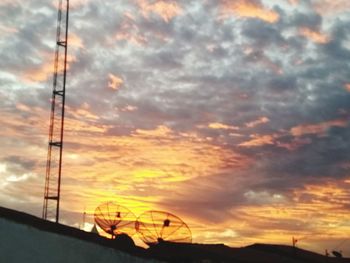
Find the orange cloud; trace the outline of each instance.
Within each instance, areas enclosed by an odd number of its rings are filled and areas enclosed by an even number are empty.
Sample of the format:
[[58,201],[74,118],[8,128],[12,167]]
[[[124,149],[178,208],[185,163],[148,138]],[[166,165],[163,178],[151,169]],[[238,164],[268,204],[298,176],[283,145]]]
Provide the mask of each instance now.
[[296,137],[298,138],[293,138],[295,139],[288,143],[285,143],[277,141],[276,144],[279,147],[287,149],[290,151],[292,151],[296,150],[302,146],[305,145],[309,144],[313,141],[309,138],[304,138]]
[[84,48],[83,40],[77,35],[72,33],[70,35],[69,33],[68,44],[71,47],[81,48]]
[[35,68],[33,68],[29,70],[23,74],[23,80],[27,81],[28,82],[42,82],[47,80],[48,78],[52,76],[53,72],[53,61],[51,60]]
[[274,140],[275,136],[271,135],[251,135],[252,139],[250,140],[239,144],[239,146],[246,147],[253,147],[266,145],[271,144],[269,145],[274,144]]
[[[93,123],[85,125],[79,120],[68,119],[65,140],[66,145],[64,170],[65,178],[65,200],[70,200],[64,205],[72,211],[81,211],[82,207],[86,206],[88,210],[93,210],[101,202],[113,200],[126,206],[138,214],[148,209],[161,209],[157,203],[165,196],[181,191],[184,182],[194,178],[201,178],[213,176],[219,171],[228,167],[235,169],[240,169],[246,165],[246,161],[244,157],[227,149],[213,145],[195,136],[187,137],[179,135],[168,127],[163,125],[151,130],[137,130],[130,136],[105,136],[107,127],[100,127]],[[79,192],[77,193],[76,180],[79,180]]]
[[118,90],[124,82],[121,78],[115,75],[111,74],[109,74],[109,78],[108,87],[114,90]]
[[350,92],[350,83],[346,83],[348,84],[345,84],[344,88],[349,92]]
[[164,21],[168,23],[170,20],[179,15],[182,13],[182,8],[174,1],[169,1],[159,0],[155,1],[143,0],[138,0],[137,2],[138,4],[141,9],[142,14],[146,17],[148,17],[150,13],[153,13],[159,15]]
[[152,130],[147,130],[137,129],[136,132],[137,135],[145,136],[150,137],[162,137],[167,136],[172,134],[171,128],[170,130],[167,126],[160,125],[162,126],[158,126],[156,129]]
[[15,6],[19,4],[18,1],[14,0],[1,0],[0,2],[0,6],[4,6],[11,5]]
[[127,105],[126,107],[119,109],[123,112],[132,112],[138,110],[138,107],[130,105]]
[[119,41],[122,40],[128,41],[133,44],[141,46],[146,44],[147,43],[147,39],[144,36],[131,33],[132,32],[120,32],[115,35],[115,39]]
[[258,126],[258,125],[268,123],[270,121],[269,118],[265,117],[260,117],[259,119],[245,124],[247,127],[252,128]]
[[[239,236],[239,241],[231,239],[227,243],[232,245],[249,244],[256,242],[290,244],[290,238],[295,235],[300,241],[300,245],[308,249],[321,252],[323,248],[316,243],[324,239],[333,243],[339,243],[339,239],[346,239],[350,229],[348,222],[349,218],[346,208],[349,204],[349,185],[346,180],[340,180],[331,182],[323,181],[318,184],[308,184],[300,189],[296,189],[287,197],[277,193],[247,191],[245,195],[247,199],[256,199],[257,205],[247,205],[240,208],[232,209],[232,213],[240,215],[238,220],[230,220],[225,223],[237,226],[238,233],[247,233],[243,236]],[[249,232],[254,233],[249,237]]]
[[345,12],[349,10],[350,10],[350,1],[346,0],[325,0],[321,1],[315,0],[313,1],[313,5],[314,7],[317,12],[323,15],[327,14],[328,15],[335,15],[338,13]]
[[[114,37],[117,41],[127,41],[135,45],[142,46],[146,44],[147,40],[135,22],[135,19],[133,15],[128,12],[125,12],[123,16],[123,21],[120,27]],[[114,41],[110,43],[114,43]]]
[[97,120],[101,118],[90,111],[90,105],[86,103],[83,103],[80,108],[76,109],[73,109],[69,107],[69,105],[66,106],[67,113],[71,114],[74,118],[79,120],[84,119]]
[[17,28],[5,26],[0,24],[0,36],[4,36],[9,34],[13,34],[18,32],[18,29]]
[[[42,157],[45,150],[40,148],[41,143],[47,138],[49,123],[48,114],[47,110],[44,110],[38,107],[29,106],[25,104],[21,103],[17,103],[15,112],[9,108],[8,110],[4,109],[2,110],[0,120],[0,125],[3,129],[0,129],[0,137],[5,138],[16,138],[17,140],[21,140],[23,144],[23,148],[19,154],[19,155],[28,156],[24,158],[27,158],[30,156],[35,156],[38,154]],[[3,153],[7,155],[6,147],[11,144],[6,144],[8,145],[4,145]],[[32,154],[29,153],[32,151]]]
[[[290,236],[300,237],[302,247],[322,252],[320,247],[314,247],[323,238],[338,243],[337,239],[346,238],[350,230],[348,223],[348,212],[345,207],[349,205],[350,179],[328,182],[323,180],[317,184],[309,184],[286,195],[277,192],[246,190],[244,196],[251,205],[247,204],[229,209],[228,213],[238,216],[224,217],[216,223],[204,223],[206,219],[177,213],[177,204],[165,208],[160,205],[163,197],[191,191],[193,185],[188,184],[188,188],[184,187],[191,178],[198,182],[204,177],[213,182],[217,179],[217,172],[226,168],[229,160],[237,160],[231,172],[240,171],[250,162],[228,149],[206,142],[194,134],[182,137],[165,125],[149,130],[139,130],[130,136],[105,136],[109,126],[100,126],[94,122],[86,123],[75,120],[68,115],[65,137],[65,147],[63,171],[64,177],[62,186],[64,197],[61,204],[64,209],[82,215],[85,206],[87,214],[87,223],[93,223],[93,211],[100,203],[111,200],[127,207],[137,215],[149,209],[166,209],[178,215],[190,226],[195,242],[219,242],[234,246],[248,245],[257,242],[290,244]],[[5,113],[0,117],[1,133],[10,134],[6,129],[12,127],[17,130],[22,144],[28,143],[24,138],[23,120],[19,114],[9,114]],[[38,183],[26,182],[25,184],[16,181],[33,179],[34,174],[25,173],[12,177],[8,177],[9,190],[25,192],[31,189],[41,189]],[[23,147],[21,154],[26,158],[33,155],[38,159],[45,158],[46,150],[42,142],[41,146]],[[44,129],[38,131],[28,130],[28,140],[46,141],[48,124],[43,123]],[[33,121],[42,122],[47,119],[47,111],[33,108],[31,112],[39,113],[40,118],[25,120],[29,123]],[[78,110],[89,111],[89,104],[82,104]],[[27,111],[29,106],[18,104],[16,109]],[[32,172],[39,175],[43,166],[39,165]],[[0,164],[0,173],[6,171],[6,166]],[[40,196],[37,202],[41,202],[41,191],[34,194]],[[259,139],[256,134],[252,139]],[[214,183],[207,186],[216,187]],[[77,118],[83,116],[78,114]]]
[[95,135],[104,133],[108,130],[109,126],[105,125],[100,125],[86,122],[86,120],[77,120],[73,118],[67,118],[69,117],[65,118],[65,133],[84,133],[95,134]]
[[305,27],[299,29],[299,33],[303,36],[316,43],[321,44],[325,44],[329,42],[330,41],[330,37],[325,34],[320,33],[322,32],[313,31],[312,29]]
[[[90,2],[92,1],[90,0],[74,0],[76,1],[71,1],[69,4],[71,10],[74,9],[81,8],[86,5]],[[58,1],[54,1],[53,3],[52,1],[52,4],[57,10],[58,6]],[[63,7],[65,7],[65,3],[63,3]]]
[[350,203],[349,198],[348,200],[349,193],[345,187],[340,187],[337,183],[331,182],[333,183],[329,182],[324,185],[316,185],[318,184],[311,185],[307,185],[301,190],[296,191],[296,197],[300,202],[300,197],[301,199],[304,194],[308,194],[312,196],[314,204],[315,203],[320,202],[317,200],[326,200],[327,198],[328,202],[329,202],[333,204],[333,205],[329,207],[335,207],[334,204],[336,204],[340,205]]
[[26,105],[21,103],[17,103],[16,105],[16,109],[21,110],[19,111],[30,112],[31,110],[31,108]]
[[316,124],[309,124],[296,126],[290,129],[290,133],[294,136],[296,137],[301,136],[308,134],[317,134],[320,136],[324,136],[328,129],[332,127],[346,127],[348,122],[345,120],[340,119],[338,120],[334,120]]
[[231,126],[224,124],[216,122],[214,123],[210,123],[208,126],[209,128],[214,129],[232,130],[238,130],[239,128],[235,126]]
[[279,15],[276,11],[266,9],[262,4],[256,1],[246,0],[239,0],[235,1],[231,0],[221,0],[221,4],[222,14],[225,16],[231,15],[233,14],[241,17],[256,18],[263,20],[270,23],[274,23],[279,20]]
[[[53,74],[54,68],[54,56],[50,54],[44,54],[43,57],[43,63],[33,67],[34,68],[30,69],[22,74],[22,77],[24,81],[31,82],[41,82],[45,81],[50,78]],[[68,53],[67,60],[67,70],[71,69],[70,68],[70,63],[74,62],[76,60],[75,56],[69,55]],[[59,64],[58,72],[62,72],[63,70],[63,64]]]
[[289,3],[293,5],[298,5],[299,4],[299,0],[288,0]]

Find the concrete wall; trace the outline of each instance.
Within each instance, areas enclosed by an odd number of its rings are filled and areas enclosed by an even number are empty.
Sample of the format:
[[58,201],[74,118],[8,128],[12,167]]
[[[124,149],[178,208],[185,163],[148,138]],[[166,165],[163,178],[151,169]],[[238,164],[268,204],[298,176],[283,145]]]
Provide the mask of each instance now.
[[156,262],[158,261],[139,258],[120,251],[97,244],[79,239],[50,232],[46,232],[28,225],[17,223],[4,218],[0,218],[0,263],[7,263],[74,263],[116,263],[120,262],[124,263],[133,262],[137,263],[150,262]]

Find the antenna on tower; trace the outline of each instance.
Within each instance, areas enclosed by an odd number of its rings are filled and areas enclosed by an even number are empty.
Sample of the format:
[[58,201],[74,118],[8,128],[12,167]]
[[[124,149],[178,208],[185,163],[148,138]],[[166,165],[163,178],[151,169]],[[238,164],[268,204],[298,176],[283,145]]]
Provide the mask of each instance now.
[[62,167],[63,134],[64,128],[65,100],[66,77],[67,69],[67,57],[68,35],[69,4],[69,0],[59,0],[58,7],[57,29],[56,36],[56,48],[54,62],[53,89],[51,101],[51,110],[49,132],[48,152],[47,156],[45,184],[44,201],[43,205],[42,218],[46,220],[54,220],[57,224],[59,220],[60,190]]

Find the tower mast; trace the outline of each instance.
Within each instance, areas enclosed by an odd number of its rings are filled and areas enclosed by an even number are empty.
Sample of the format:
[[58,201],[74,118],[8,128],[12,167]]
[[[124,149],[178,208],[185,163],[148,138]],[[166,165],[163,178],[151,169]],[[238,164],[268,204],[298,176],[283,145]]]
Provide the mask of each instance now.
[[56,47],[54,61],[53,89],[51,101],[51,108],[49,132],[48,150],[47,157],[46,168],[45,187],[42,218],[48,220],[54,220],[57,224],[59,220],[60,190],[62,169],[63,132],[64,128],[65,100],[67,65],[68,30],[69,10],[69,0],[59,0],[58,7],[57,29],[56,36]]

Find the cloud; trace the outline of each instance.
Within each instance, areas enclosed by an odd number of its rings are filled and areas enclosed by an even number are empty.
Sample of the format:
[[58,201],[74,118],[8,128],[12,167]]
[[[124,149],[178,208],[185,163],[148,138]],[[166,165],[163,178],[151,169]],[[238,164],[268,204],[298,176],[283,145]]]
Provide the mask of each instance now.
[[299,0],[288,0],[289,3],[293,5],[298,5],[299,4]]
[[[78,226],[84,206],[91,214],[100,202],[115,200],[138,214],[150,209],[166,210],[177,214],[190,224],[196,242],[225,242],[231,245],[247,245],[253,242],[279,242],[289,244],[291,235],[315,235],[308,245],[317,244],[312,248],[322,252],[325,237],[334,242],[350,231],[345,223],[349,205],[346,201],[349,176],[349,76],[348,23],[346,11],[320,12],[315,9],[316,2],[291,3],[260,1],[121,1],[117,4],[108,1],[77,1],[71,13],[70,26],[69,68],[67,79],[65,137],[62,189],[62,222]],[[57,13],[53,4],[38,0],[27,2],[1,2],[0,88],[0,144],[0,199],[3,205],[40,215],[47,153],[47,142]],[[320,236],[328,224],[339,224],[341,228]],[[93,223],[93,217],[88,217],[89,223]]]
[[345,84],[345,88],[349,93],[350,91],[350,83],[346,83],[348,84]]
[[[39,64],[34,66],[30,69],[23,72],[23,79],[24,81],[33,82],[44,82],[46,81],[53,75],[54,71],[53,64],[54,59],[54,55],[52,54],[44,54],[42,63]],[[71,63],[74,62],[75,58],[74,56],[68,55],[67,56],[67,71],[69,71]],[[63,72],[64,68],[63,64],[59,64],[58,71],[59,74]]]
[[[24,170],[32,170],[36,165],[36,160],[24,158],[23,156],[8,156],[2,159],[2,161],[6,163],[7,163],[8,166],[16,166]],[[9,169],[11,168],[7,168],[7,170]]]
[[290,131],[293,136],[302,136],[308,134],[315,134],[319,136],[324,136],[326,135],[328,130],[333,127],[345,127],[349,124],[347,120],[337,119],[339,120],[333,120],[321,123],[315,124],[300,125],[292,128],[291,129]]
[[45,81],[53,75],[53,59],[48,56],[46,58],[47,62],[43,62],[45,63],[39,65],[36,67],[34,67],[23,73],[23,78],[25,81],[32,82],[43,82]]
[[137,129],[135,132],[139,135],[145,136],[148,137],[148,136],[150,137],[157,136],[155,137],[162,136],[167,136],[171,134],[172,132],[168,127],[164,126],[158,126],[156,129],[152,130],[145,130]]
[[252,139],[248,141],[240,143],[239,146],[246,147],[253,147],[265,145],[270,144],[274,144],[274,136],[268,135],[251,135]]
[[347,12],[350,8],[350,4],[348,1],[344,0],[338,0],[330,1],[332,0],[328,0],[324,1],[320,1],[322,2],[317,1],[313,1],[313,4],[316,10],[321,14],[334,15],[338,13]]
[[84,48],[83,40],[77,35],[75,34],[69,34],[68,40],[69,44],[69,47],[80,48]]
[[[275,25],[267,23],[262,23],[256,20],[246,20],[242,26],[241,31],[243,35],[254,42],[253,50],[260,50],[264,47],[269,46],[273,46],[281,48],[287,44],[287,43],[281,31]],[[251,43],[247,41],[249,44]],[[264,53],[266,52],[261,52]]]
[[260,117],[260,118],[254,121],[249,122],[245,124],[247,127],[252,128],[256,127],[258,125],[265,124],[269,122],[270,122],[269,118],[265,117]]
[[222,0],[221,3],[222,13],[225,17],[232,14],[237,15],[240,17],[257,18],[269,23],[273,23],[277,22],[279,18],[279,14],[277,12],[268,9],[263,6],[260,1],[254,0],[241,0],[237,1],[227,0]]
[[16,5],[20,4],[16,1],[6,0],[2,0],[4,1],[1,1],[0,5],[5,6],[12,5]]
[[114,90],[118,90],[121,86],[123,84],[123,80],[119,77],[110,73],[108,76],[109,76],[109,78],[108,87]]
[[144,37],[140,35],[135,35],[125,32],[120,32],[115,35],[116,40],[120,41],[121,40],[125,40],[136,45],[145,45],[147,43],[147,39]]
[[70,7],[73,11],[78,8],[81,8],[87,5],[91,0],[77,0],[75,1],[71,3],[70,2]]
[[66,107],[68,115],[73,117],[78,120],[78,119],[93,120],[97,120],[101,118],[90,111],[91,107],[88,103],[84,102],[79,108],[75,109],[74,109],[69,106]]
[[17,33],[18,31],[18,29],[13,27],[9,27],[4,25],[0,25],[0,34],[1,36],[5,36],[11,34]]
[[181,14],[182,13],[182,9],[177,2],[173,1],[168,1],[158,0],[154,1],[144,0],[138,0],[137,2],[140,8],[143,15],[148,18],[151,13],[157,14],[159,16],[167,23],[175,17]]
[[224,124],[216,122],[214,123],[210,123],[208,126],[209,128],[214,129],[232,130],[238,130],[239,128],[237,127]]
[[319,33],[321,32],[314,31],[308,28],[301,28],[300,30],[300,34],[314,42],[320,44],[324,44],[329,42],[330,40],[329,36],[328,36],[325,34]]

